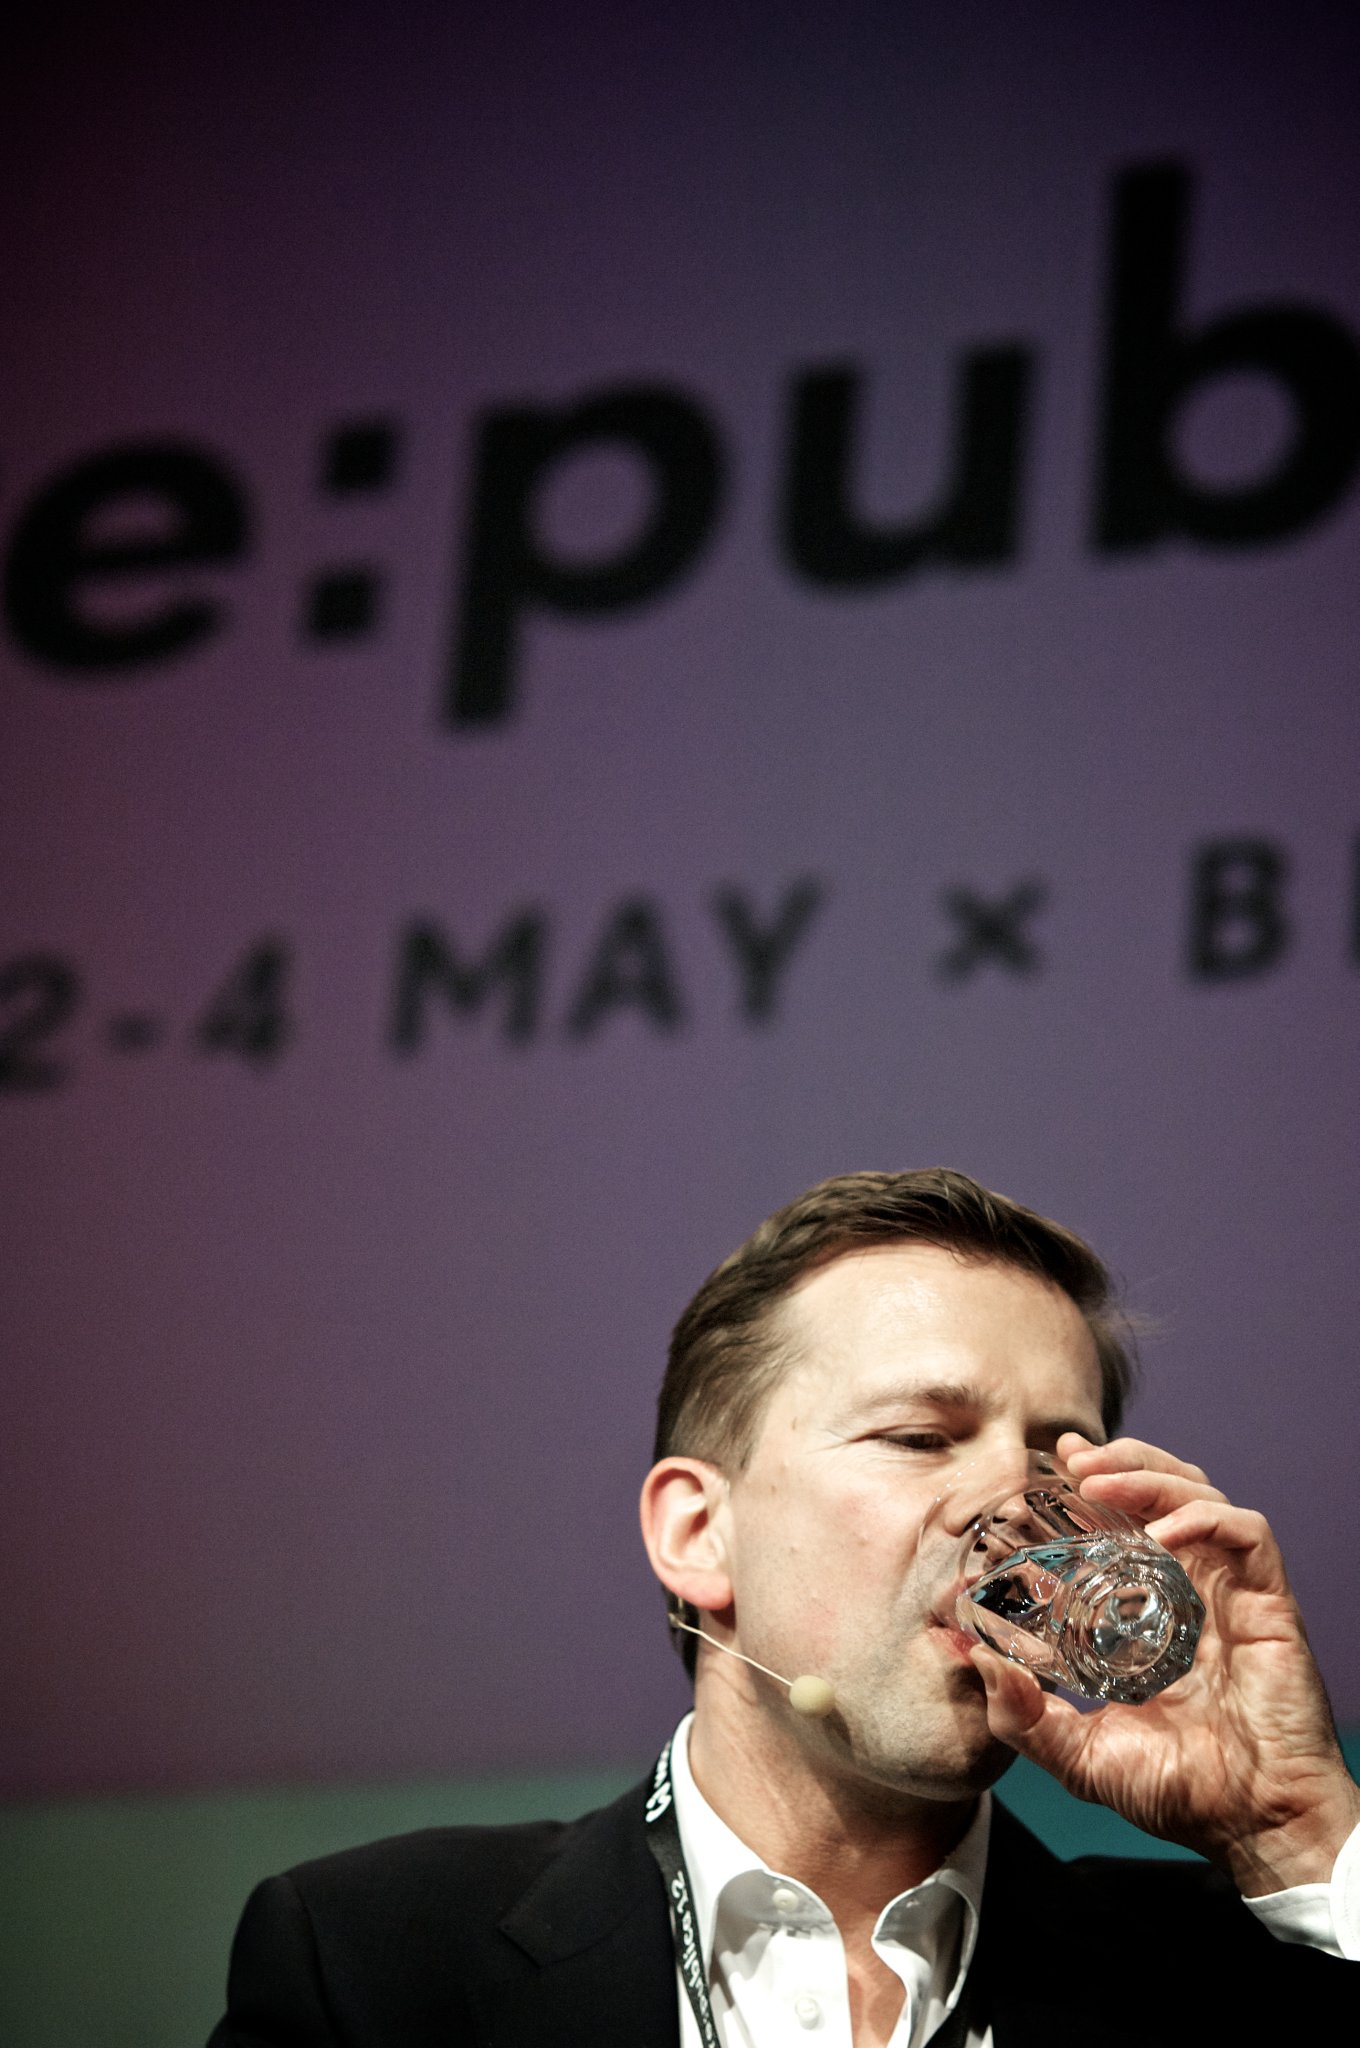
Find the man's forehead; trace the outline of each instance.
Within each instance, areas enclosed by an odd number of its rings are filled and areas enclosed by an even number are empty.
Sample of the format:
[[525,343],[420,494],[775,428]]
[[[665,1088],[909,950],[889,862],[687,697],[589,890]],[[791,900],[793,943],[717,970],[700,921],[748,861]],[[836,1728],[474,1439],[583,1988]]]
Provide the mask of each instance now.
[[1011,1264],[914,1241],[848,1248],[805,1275],[780,1304],[776,1327],[791,1377],[857,1390],[876,1404],[911,1397],[985,1405],[996,1391],[987,1386],[989,1371],[1018,1372],[1065,1395],[1065,1405],[1100,1410],[1100,1366],[1093,1334],[1078,1304],[1049,1279]]

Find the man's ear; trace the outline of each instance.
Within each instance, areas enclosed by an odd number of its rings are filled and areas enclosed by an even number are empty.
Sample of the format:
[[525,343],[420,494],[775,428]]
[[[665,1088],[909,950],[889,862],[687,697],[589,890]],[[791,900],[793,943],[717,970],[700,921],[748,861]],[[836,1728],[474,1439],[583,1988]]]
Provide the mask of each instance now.
[[732,1598],[724,1533],[727,1481],[718,1467],[694,1458],[672,1456],[657,1462],[644,1480],[640,1504],[642,1534],[654,1573],[670,1592],[696,1609],[713,1612],[730,1606]]

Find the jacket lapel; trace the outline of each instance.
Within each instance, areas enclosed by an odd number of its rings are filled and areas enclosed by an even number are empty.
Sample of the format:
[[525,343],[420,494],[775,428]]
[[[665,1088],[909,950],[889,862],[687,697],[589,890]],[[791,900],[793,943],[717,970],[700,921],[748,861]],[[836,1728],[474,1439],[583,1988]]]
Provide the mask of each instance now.
[[[496,2048],[518,2048],[541,2039],[556,2048],[679,2048],[678,1998],[670,1917],[661,1875],[646,1843],[643,1816],[647,1783],[566,1830],[562,1845],[499,1924],[512,1948],[481,2009],[485,2040]],[[1143,2039],[1136,2014],[1106,2010],[1102,1999],[1082,1995],[1094,1958],[1078,1953],[1088,1945],[1077,1932],[1088,1918],[1077,1877],[998,1802],[995,1806],[977,1945],[970,1976],[972,2010],[991,2021],[993,2048],[1088,2048]]]
[[679,2048],[678,1999],[670,1919],[661,1875],[646,1843],[643,1820],[646,1784],[570,1828],[559,1851],[501,1922],[501,1929],[523,1961],[499,1983],[486,2016],[490,2041],[512,2048],[547,2040],[559,2048]]

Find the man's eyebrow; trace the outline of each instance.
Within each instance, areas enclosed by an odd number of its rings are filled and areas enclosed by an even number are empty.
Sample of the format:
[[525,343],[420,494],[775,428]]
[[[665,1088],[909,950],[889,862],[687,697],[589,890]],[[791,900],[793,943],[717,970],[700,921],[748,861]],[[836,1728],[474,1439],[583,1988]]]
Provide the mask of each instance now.
[[985,1410],[992,1404],[981,1388],[975,1383],[964,1381],[924,1381],[906,1379],[874,1391],[862,1404],[863,1413],[875,1414],[915,1403],[940,1408]]

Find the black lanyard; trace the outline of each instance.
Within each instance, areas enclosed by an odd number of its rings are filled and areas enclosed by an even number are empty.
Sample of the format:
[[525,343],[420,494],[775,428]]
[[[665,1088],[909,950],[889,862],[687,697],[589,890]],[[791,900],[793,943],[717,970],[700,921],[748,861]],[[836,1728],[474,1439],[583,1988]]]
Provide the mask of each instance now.
[[670,1762],[672,1745],[668,1741],[658,1760],[644,1811],[648,1844],[663,1876],[671,1909],[679,1967],[704,2048],[721,2048],[707,1985],[707,1973],[695,1918],[692,1887],[676,1820]]
[[[722,2048],[707,1986],[707,1972],[695,1915],[692,1886],[684,1854],[675,1812],[671,1760],[672,1743],[668,1742],[657,1761],[644,1811],[648,1844],[662,1874],[670,1904],[679,1968],[704,2048]],[[930,2048],[964,2048],[979,1989],[977,1967],[970,1967],[960,1998],[954,2008],[930,2038]]]

